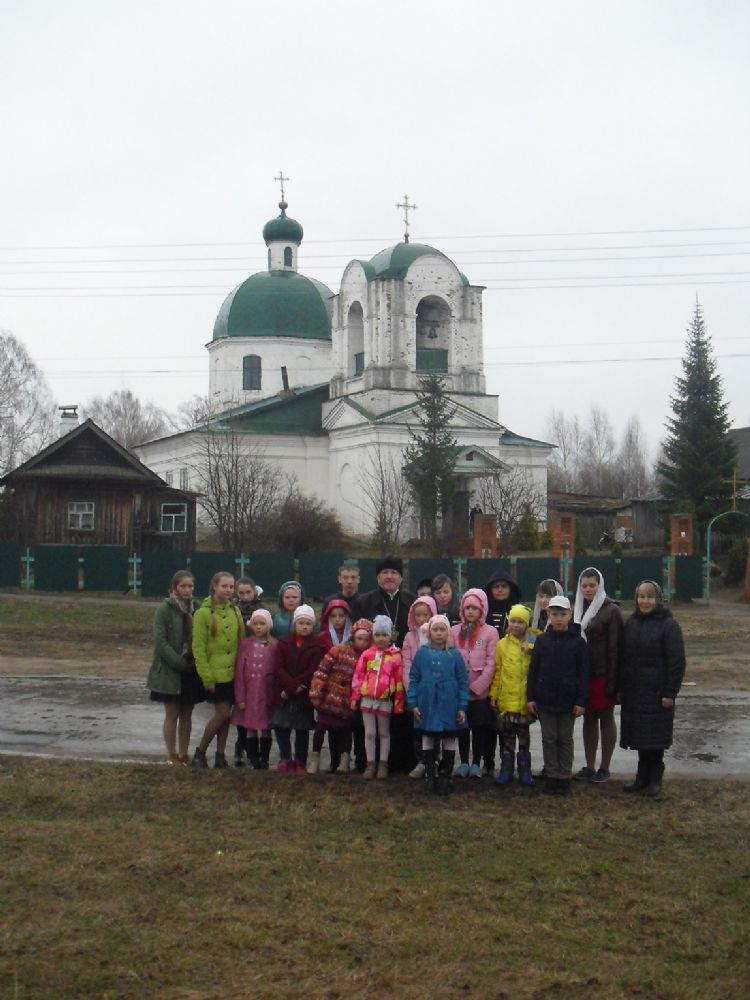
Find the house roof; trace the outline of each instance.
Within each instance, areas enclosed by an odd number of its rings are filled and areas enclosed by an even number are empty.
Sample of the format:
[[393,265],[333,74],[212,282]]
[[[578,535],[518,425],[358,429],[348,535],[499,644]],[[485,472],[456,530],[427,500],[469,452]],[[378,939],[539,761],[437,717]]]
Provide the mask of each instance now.
[[736,446],[737,454],[736,468],[738,479],[750,479],[750,427],[734,428],[728,431],[729,436]]
[[[0,481],[0,485],[13,487],[27,480],[73,479],[110,480],[148,485],[184,498],[193,494],[170,487],[156,474],[91,420],[87,420],[5,475]],[[103,446],[107,457],[101,462],[101,451],[96,461],[87,461],[87,447],[92,444]]]

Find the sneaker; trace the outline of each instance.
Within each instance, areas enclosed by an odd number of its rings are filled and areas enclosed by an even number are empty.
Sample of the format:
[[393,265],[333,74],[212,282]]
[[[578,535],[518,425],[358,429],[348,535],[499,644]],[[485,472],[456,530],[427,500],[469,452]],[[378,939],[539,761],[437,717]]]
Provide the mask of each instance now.
[[471,770],[469,764],[463,761],[458,768],[456,772],[456,776],[459,777],[464,778],[469,776]]
[[344,752],[341,756],[336,769],[336,773],[343,774],[349,774],[351,757],[349,752]]
[[216,752],[215,756],[214,769],[225,769],[229,767],[225,754],[223,753]]
[[206,769],[208,765],[205,752],[201,751],[200,749],[196,749],[190,766],[194,769]]
[[423,778],[425,773],[425,766],[423,761],[419,761],[415,767],[408,775],[409,778]]
[[602,768],[599,768],[590,780],[595,783],[602,783],[607,782],[610,778],[610,771]]
[[306,767],[307,774],[314,775],[318,773],[320,768],[320,752],[312,752],[309,758]]
[[294,769],[293,762],[287,759],[281,759],[277,767],[277,772],[282,773],[294,773]]
[[384,761],[380,761],[377,768],[376,775],[376,779],[381,780],[388,778],[388,764]]
[[188,754],[184,754],[179,757],[180,764],[186,767],[190,766],[191,761]]
[[472,763],[468,771],[468,776],[474,778],[483,778],[483,771],[480,765],[475,763]]
[[575,780],[583,780],[590,781],[594,779],[596,772],[591,768],[584,766],[573,776]]
[[295,759],[292,763],[292,767],[293,773],[303,774],[306,773],[306,762],[298,759]]
[[367,762],[367,764],[363,773],[363,778],[366,780],[373,780],[375,777],[376,769],[376,765],[374,761]]

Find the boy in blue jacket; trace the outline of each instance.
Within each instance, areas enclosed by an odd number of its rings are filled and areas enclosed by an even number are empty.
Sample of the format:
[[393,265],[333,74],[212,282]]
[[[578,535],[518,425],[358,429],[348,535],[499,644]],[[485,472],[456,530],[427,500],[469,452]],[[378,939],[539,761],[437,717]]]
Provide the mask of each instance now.
[[545,778],[544,794],[569,794],[573,760],[573,735],[575,719],[583,714],[587,703],[589,675],[587,646],[577,626],[571,626],[572,613],[569,600],[563,596],[554,596],[550,601],[548,608],[549,627],[536,641],[532,654],[527,683],[528,712],[538,717],[541,725]]

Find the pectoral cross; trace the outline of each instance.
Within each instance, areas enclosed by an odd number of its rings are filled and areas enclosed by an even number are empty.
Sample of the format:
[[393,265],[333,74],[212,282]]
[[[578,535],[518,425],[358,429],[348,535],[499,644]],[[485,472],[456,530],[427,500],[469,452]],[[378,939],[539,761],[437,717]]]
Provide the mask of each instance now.
[[416,210],[417,206],[409,201],[408,195],[404,195],[404,201],[396,204],[397,209],[404,209],[404,222],[405,226],[404,239],[405,243],[409,243],[409,210]]
[[281,192],[281,202],[285,201],[284,192],[284,181],[289,182],[290,178],[283,175],[283,171],[281,169],[278,176],[274,177],[274,180],[280,182]]

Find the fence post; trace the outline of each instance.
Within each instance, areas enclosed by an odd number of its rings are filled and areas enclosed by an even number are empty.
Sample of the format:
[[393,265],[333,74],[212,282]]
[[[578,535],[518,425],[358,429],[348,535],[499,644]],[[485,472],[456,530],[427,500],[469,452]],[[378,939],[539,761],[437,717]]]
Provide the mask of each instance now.
[[664,595],[667,601],[671,601],[673,594],[673,567],[674,557],[670,555],[663,557],[662,579]]
[[619,557],[615,557],[615,593],[616,599],[621,600],[622,598],[621,575],[621,571],[622,559]]
[[142,562],[141,558],[137,553],[133,553],[128,559],[130,574],[128,582],[129,589],[132,589],[135,594],[137,594],[142,585],[138,569]]
[[464,566],[465,560],[459,556],[458,558],[454,560],[454,573],[458,592],[461,597],[464,591]]
[[21,557],[21,563],[24,564],[23,582],[23,586],[26,591],[30,591],[32,589],[31,568],[35,558],[31,555],[31,551],[27,546],[25,555]]
[[245,576],[245,566],[250,564],[250,558],[245,556],[242,551],[235,561],[239,566],[239,576],[241,577]]

